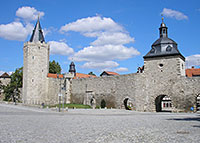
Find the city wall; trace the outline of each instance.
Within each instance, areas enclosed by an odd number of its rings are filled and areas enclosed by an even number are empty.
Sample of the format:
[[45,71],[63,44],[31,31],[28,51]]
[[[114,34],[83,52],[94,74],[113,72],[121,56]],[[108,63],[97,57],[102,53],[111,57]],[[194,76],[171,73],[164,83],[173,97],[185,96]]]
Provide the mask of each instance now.
[[91,98],[95,98],[97,106],[100,106],[102,99],[104,99],[108,108],[123,108],[124,100],[125,98],[129,98],[133,104],[134,110],[139,111],[156,111],[156,107],[155,103],[156,97],[162,95],[166,95],[170,97],[172,101],[172,107],[174,112],[182,112],[189,111],[191,107],[196,107],[196,98],[199,93],[200,95],[200,78],[198,77],[192,78],[188,78],[183,76],[179,76],[176,78],[170,79],[166,77],[160,78],[159,76],[153,80],[149,80],[149,78],[146,78],[146,73],[133,73],[135,74],[122,75],[118,76],[102,77],[93,78],[77,79],[72,80],[72,90],[71,103],[78,103],[82,104],[86,103],[90,103]]

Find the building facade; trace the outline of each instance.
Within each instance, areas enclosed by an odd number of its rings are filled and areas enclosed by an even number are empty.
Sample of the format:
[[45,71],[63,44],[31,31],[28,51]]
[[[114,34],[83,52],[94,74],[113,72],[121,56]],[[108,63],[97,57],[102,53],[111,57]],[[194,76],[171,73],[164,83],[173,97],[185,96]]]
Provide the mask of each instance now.
[[94,107],[97,106],[101,106],[101,102],[106,102],[106,106],[109,108],[121,108],[130,109],[138,111],[148,111],[152,112],[157,111],[165,111],[182,112],[189,111],[193,106],[195,110],[198,109],[197,99],[200,93],[200,77],[185,77],[185,57],[179,52],[177,43],[168,37],[168,28],[162,20],[159,30],[159,39],[154,42],[149,52],[144,57],[144,65],[141,72],[131,74],[110,76],[95,77],[81,78],[75,78],[76,76],[75,64],[72,62],[70,66],[69,73],[64,74],[62,78],[57,77],[57,78],[48,77],[49,45],[44,40],[40,25],[38,20],[34,30],[30,41],[24,44],[24,50],[23,101],[26,104],[39,104],[43,103],[48,104],[54,104],[58,103],[58,94],[62,94],[62,102],[69,103],[77,103],[90,105]]

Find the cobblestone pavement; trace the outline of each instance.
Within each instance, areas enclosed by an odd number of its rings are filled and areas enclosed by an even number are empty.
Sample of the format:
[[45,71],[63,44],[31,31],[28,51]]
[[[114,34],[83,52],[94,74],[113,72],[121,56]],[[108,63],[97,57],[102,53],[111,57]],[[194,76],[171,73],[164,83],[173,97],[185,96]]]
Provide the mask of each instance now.
[[141,142],[156,143],[195,143],[200,142],[200,114],[194,113],[145,113],[130,111],[112,109],[102,110],[95,110],[89,109],[85,110],[81,109],[69,110],[68,112],[60,113],[46,109],[41,109],[34,107],[26,107],[18,105],[14,105],[0,104],[0,143],[134,143]]

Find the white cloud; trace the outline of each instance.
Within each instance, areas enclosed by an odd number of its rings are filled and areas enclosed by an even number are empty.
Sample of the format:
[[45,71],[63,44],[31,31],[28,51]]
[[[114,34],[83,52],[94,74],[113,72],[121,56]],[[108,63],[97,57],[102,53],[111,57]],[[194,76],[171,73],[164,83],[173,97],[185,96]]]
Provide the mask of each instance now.
[[0,76],[4,73],[6,73],[4,71],[0,71]]
[[[79,19],[74,22],[72,22],[61,27],[60,30],[62,32],[66,32],[71,31],[78,32],[81,34],[86,37],[89,37],[98,38],[89,44],[91,45],[85,47],[77,52],[72,56],[68,59],[72,59],[75,61],[83,61],[88,62],[83,65],[84,68],[90,68],[92,67],[98,69],[96,68],[102,67],[103,70],[103,64],[104,66],[106,62],[106,67],[104,67],[104,68],[108,69],[113,67],[114,60],[124,60],[140,54],[137,50],[132,47],[128,47],[124,46],[124,44],[133,43],[134,42],[134,38],[130,36],[128,32],[119,24],[114,21],[110,18],[103,17],[97,16],[93,16],[95,17],[90,17]],[[97,63],[96,66],[91,66],[91,63]],[[109,60],[109,65],[108,63]]]
[[106,61],[102,62],[87,62],[82,65],[81,68],[94,69],[105,70],[103,69],[113,68],[118,66],[120,65],[116,62],[112,61]]
[[128,71],[128,68],[122,67],[120,67],[114,70],[117,72],[124,72]]
[[175,10],[164,8],[161,14],[162,14],[167,17],[174,18],[178,20],[181,20],[188,19],[188,16],[187,16],[181,12]]
[[95,32],[95,33],[99,31],[122,31],[124,30],[123,27],[116,23],[110,18],[103,17],[97,16],[93,17],[91,17],[79,19],[77,21],[67,24],[66,25],[61,27],[60,31],[62,32],[73,31],[83,33],[91,33]]
[[195,54],[197,55],[193,55],[186,57],[186,68],[191,68],[193,66],[200,66],[200,54]]
[[13,23],[5,24],[1,24],[0,27],[0,37],[1,37],[8,40],[13,40],[24,41],[27,37],[32,31],[33,30],[33,26],[32,24],[28,24],[24,26],[21,22],[11,22]]
[[137,50],[132,47],[130,48],[128,48],[122,45],[106,45],[102,46],[92,46],[86,47],[82,50],[81,50],[74,54],[73,59],[73,60],[78,61],[101,61],[118,60],[124,60],[140,54]]
[[[13,40],[22,41],[26,40],[27,36],[32,33],[32,31],[34,28],[33,24],[29,23],[31,22],[29,21],[36,20],[39,14],[40,14],[40,17],[44,16],[44,12],[37,11],[34,7],[20,7],[22,8],[18,8],[18,10],[16,12],[16,16],[20,17],[18,18],[13,22],[6,24],[0,24],[0,37],[9,40]],[[24,22],[26,23],[24,24],[22,24],[21,19],[22,17],[23,21]],[[49,31],[49,30],[47,31],[46,29],[45,33],[46,35]]]
[[33,7],[29,7],[27,6],[25,7],[18,8],[18,10],[16,12],[16,16],[17,16],[24,19],[25,20],[29,21],[36,20],[38,18],[38,14],[40,18],[41,17],[44,16],[44,12],[38,11]]
[[98,46],[110,44],[115,45],[120,45],[130,43],[130,42],[134,42],[134,38],[130,37],[128,34],[120,32],[111,33],[107,32],[103,32],[95,41],[90,44],[93,45],[98,45]]
[[62,42],[52,41],[47,42],[50,44],[50,54],[54,54],[57,55],[55,54],[60,55],[69,55],[74,53],[73,49],[69,47],[66,43]]

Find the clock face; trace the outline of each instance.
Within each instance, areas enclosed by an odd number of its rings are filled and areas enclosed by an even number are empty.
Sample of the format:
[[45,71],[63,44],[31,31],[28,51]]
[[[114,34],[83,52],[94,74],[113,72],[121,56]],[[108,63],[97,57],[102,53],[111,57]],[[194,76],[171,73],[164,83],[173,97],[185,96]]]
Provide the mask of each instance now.
[[172,48],[169,44],[166,49],[167,52],[169,52],[173,49]]

